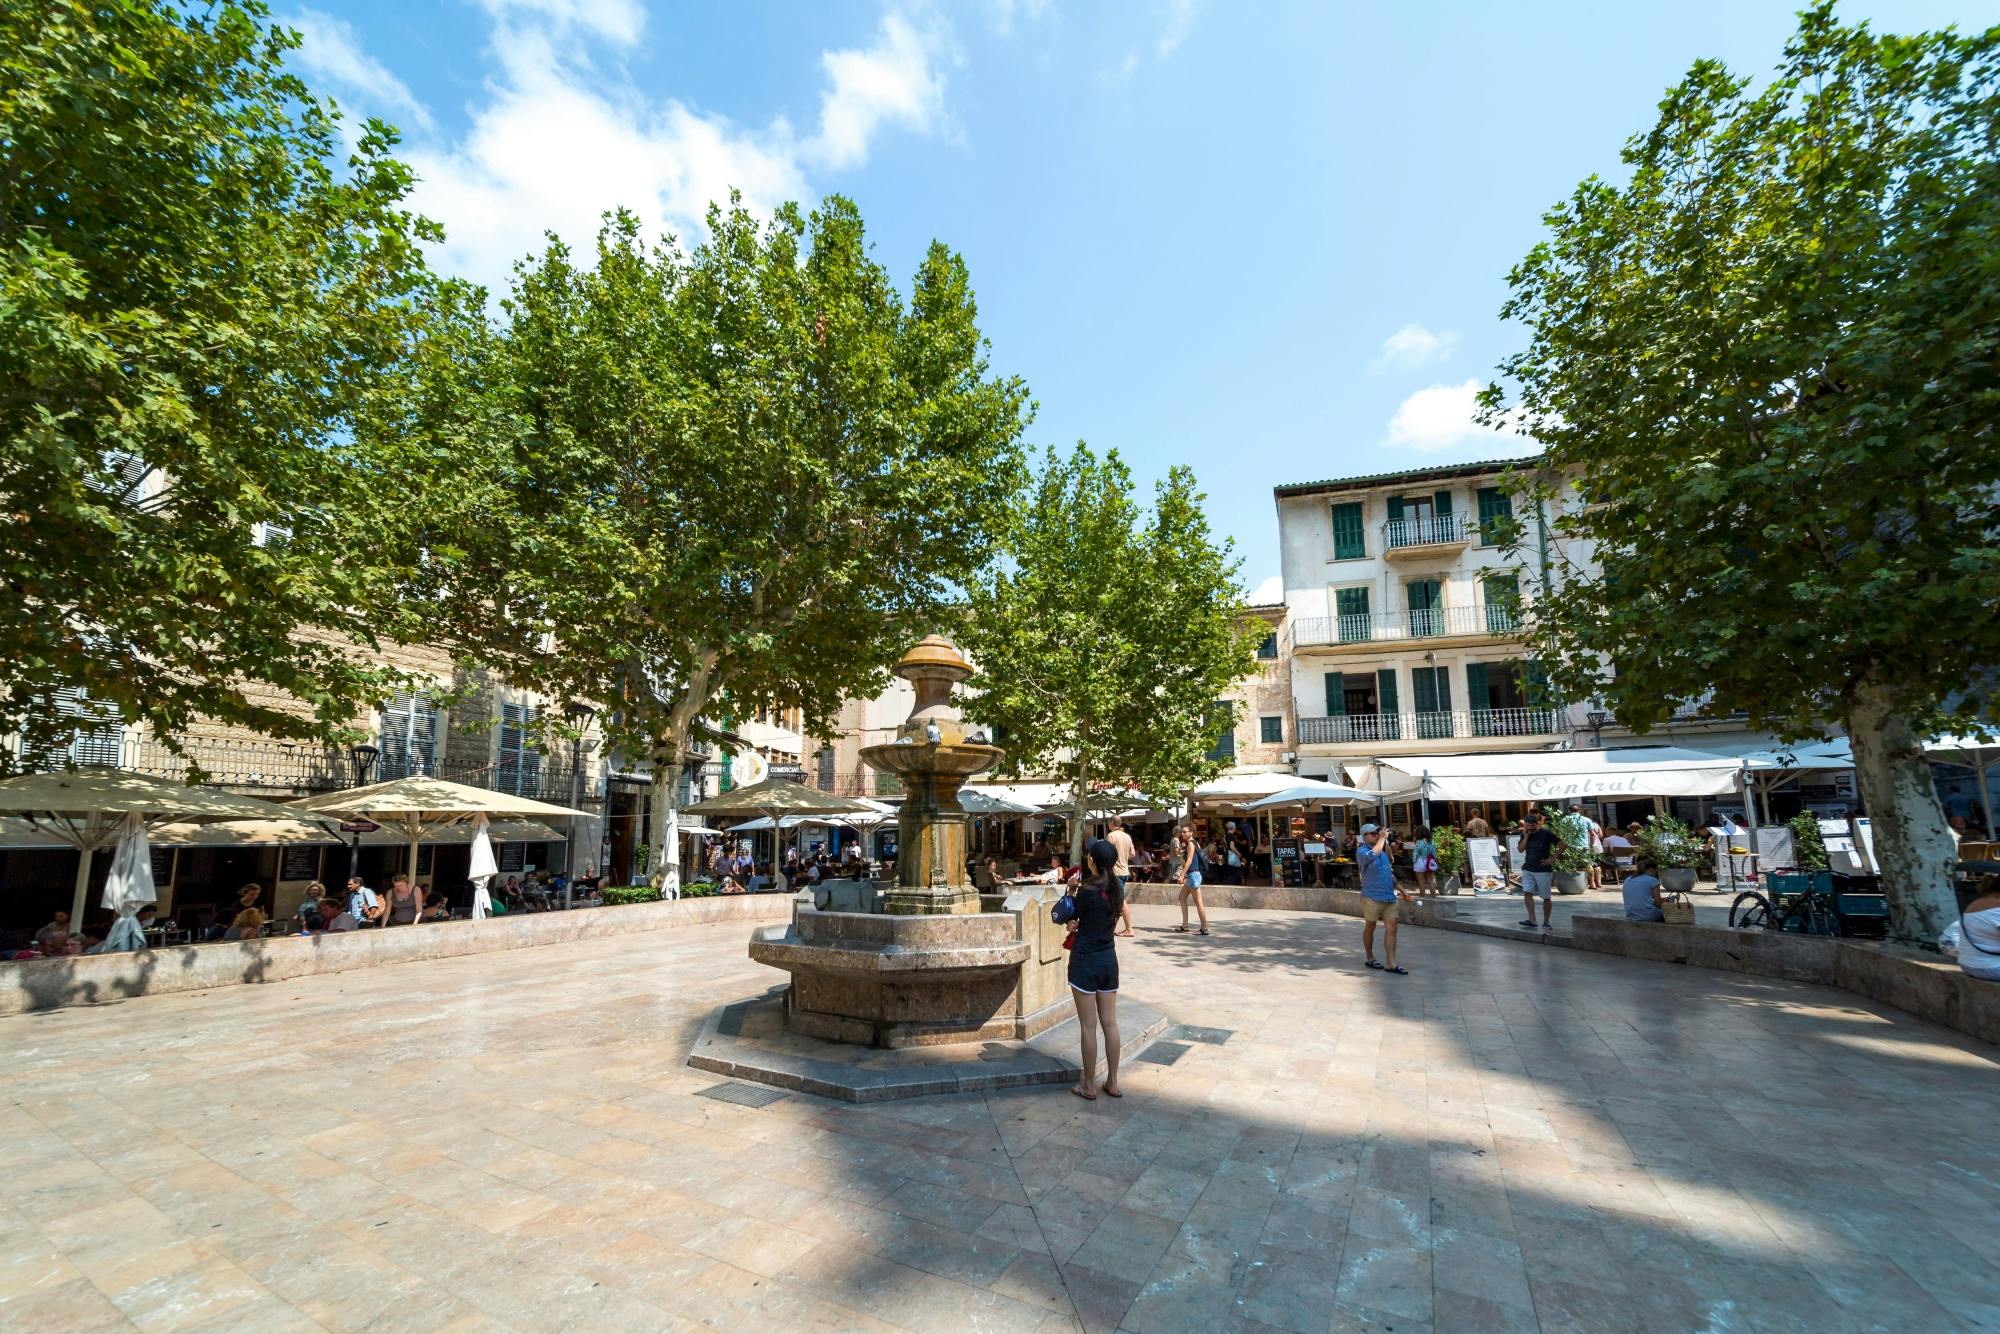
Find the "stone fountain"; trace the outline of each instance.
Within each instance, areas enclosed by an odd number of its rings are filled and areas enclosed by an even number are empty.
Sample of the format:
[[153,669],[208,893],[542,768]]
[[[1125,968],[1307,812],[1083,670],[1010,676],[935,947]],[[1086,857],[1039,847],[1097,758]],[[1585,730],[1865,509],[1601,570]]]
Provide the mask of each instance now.
[[[833,895],[800,894],[788,923],[757,929],[749,943],[749,957],[789,974],[784,991],[723,1006],[712,1014],[688,1060],[696,1068],[854,1101],[1072,1080],[1077,1074],[1074,1012],[1066,981],[1065,929],[1049,920],[1057,885],[1030,885],[984,900],[967,878],[969,818],[958,801],[962,785],[1004,758],[995,746],[971,741],[950,695],[972,668],[949,640],[931,635],[909,651],[895,669],[917,692],[911,714],[892,740],[863,750],[868,765],[899,775],[905,788],[894,881],[868,887],[860,905],[873,911],[835,911]],[[1129,1000],[1120,1005],[1127,1057],[1135,1057],[1168,1026],[1159,1013]]]
[[998,912],[983,912],[979,894],[967,877],[968,817],[957,801],[962,784],[1004,758],[1000,748],[968,740],[960,713],[951,702],[952,688],[971,674],[971,666],[946,638],[931,635],[909,651],[894,670],[916,688],[913,710],[892,741],[862,750],[868,765],[897,774],[904,784],[894,882],[880,888],[878,912],[835,912],[800,904],[789,927],[763,929],[750,941],[750,957],[791,973],[785,1015],[788,1030],[818,1038],[890,1048],[1033,1037],[1069,1014],[1060,929],[1049,922],[1040,892],[1016,893]]

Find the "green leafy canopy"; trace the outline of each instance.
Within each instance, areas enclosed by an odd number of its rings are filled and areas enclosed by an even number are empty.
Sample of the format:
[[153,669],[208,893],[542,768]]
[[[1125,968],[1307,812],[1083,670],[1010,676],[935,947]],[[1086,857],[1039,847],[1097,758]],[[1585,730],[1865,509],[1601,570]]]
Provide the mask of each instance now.
[[1254,650],[1267,628],[1247,626],[1230,543],[1213,538],[1191,472],[1175,467],[1157,484],[1150,513],[1135,502],[1131,474],[1114,450],[1101,459],[1081,442],[1065,457],[1049,451],[1030,494],[1007,531],[1008,563],[974,585],[962,635],[975,668],[969,712],[999,728],[1012,770],[1066,774],[1080,800],[1093,789],[1128,787],[1169,802],[1221,768],[1208,754],[1218,732],[1235,721],[1222,696],[1254,668]]
[[57,693],[81,687],[104,717],[145,723],[170,740],[195,717],[219,718],[283,737],[333,736],[389,678],[355,647],[377,641],[371,608],[394,602],[398,573],[373,557],[368,530],[396,519],[348,446],[376,400],[398,397],[439,290],[419,251],[436,230],[402,208],[413,178],[392,153],[394,131],[369,121],[343,161],[338,115],[283,68],[296,36],[273,26],[256,0],[185,6],[158,0],[45,0],[0,6],[0,620],[0,731],[19,730],[28,755],[65,737]]

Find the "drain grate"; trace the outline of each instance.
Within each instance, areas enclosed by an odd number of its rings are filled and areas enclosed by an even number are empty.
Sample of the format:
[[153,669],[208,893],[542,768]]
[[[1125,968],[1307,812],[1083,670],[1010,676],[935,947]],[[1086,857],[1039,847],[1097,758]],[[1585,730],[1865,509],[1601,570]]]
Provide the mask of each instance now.
[[1234,1030],[1221,1029],[1187,1025],[1180,1025],[1174,1032],[1175,1037],[1210,1045],[1223,1045],[1233,1036]]
[[748,1107],[761,1108],[785,1097],[785,1092],[778,1089],[741,1082],[733,1081],[722,1083],[699,1091],[694,1095]]
[[1141,1061],[1164,1065],[1173,1065],[1190,1050],[1187,1044],[1164,1040],[1159,1040],[1151,1044],[1137,1059]]

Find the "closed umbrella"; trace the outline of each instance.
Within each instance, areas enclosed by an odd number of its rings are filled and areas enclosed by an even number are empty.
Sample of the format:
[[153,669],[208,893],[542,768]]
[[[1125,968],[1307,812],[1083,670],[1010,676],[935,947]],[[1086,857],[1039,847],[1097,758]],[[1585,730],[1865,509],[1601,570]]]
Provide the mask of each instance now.
[[130,837],[128,818],[137,818],[140,827],[130,855],[147,859],[144,901],[151,901],[150,862],[145,842],[145,828],[163,823],[287,819],[291,813],[288,807],[207,787],[194,786],[112,767],[90,766],[71,771],[23,774],[0,780],[0,814],[24,816],[32,826],[80,852],[71,916],[72,925],[80,928],[85,911],[89,877],[94,854]]
[[145,949],[146,943],[135,916],[142,905],[155,902],[157,897],[143,817],[136,814],[126,814],[105,886],[102,904],[114,912],[116,920],[103,945],[104,952],[129,952]]
[[490,818],[482,812],[476,818],[470,857],[469,874],[474,887],[472,915],[475,920],[484,920],[490,913],[489,883],[498,873],[498,867],[489,835]]

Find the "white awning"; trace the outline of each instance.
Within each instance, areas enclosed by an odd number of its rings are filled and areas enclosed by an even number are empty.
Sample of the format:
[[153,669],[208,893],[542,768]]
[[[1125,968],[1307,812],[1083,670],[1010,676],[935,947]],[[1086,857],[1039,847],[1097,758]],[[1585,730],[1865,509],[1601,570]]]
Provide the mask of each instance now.
[[[236,847],[316,844],[345,845],[352,836],[331,832],[319,822],[303,820],[272,820],[264,821],[233,821],[210,824],[167,824],[150,832],[149,841],[153,847]],[[488,827],[492,842],[563,842],[567,837],[552,827],[530,820],[491,820]],[[0,818],[0,847],[26,848],[67,846],[44,829],[37,828],[25,819]],[[420,840],[427,844],[470,844],[474,833],[472,824],[459,824],[438,830]],[[407,846],[407,841],[397,832],[386,827],[360,836],[363,846]]]
[[1433,800],[1564,801],[1586,797],[1713,796],[1735,792],[1745,767],[1758,778],[1789,772],[1846,770],[1853,767],[1842,742],[1787,750],[1776,748],[1734,755],[1672,747],[1635,747],[1604,749],[1394,757],[1380,761],[1347,761],[1346,774],[1357,786],[1422,789]]

